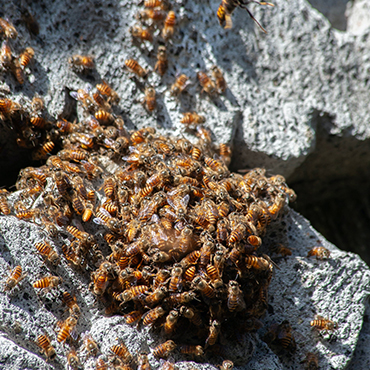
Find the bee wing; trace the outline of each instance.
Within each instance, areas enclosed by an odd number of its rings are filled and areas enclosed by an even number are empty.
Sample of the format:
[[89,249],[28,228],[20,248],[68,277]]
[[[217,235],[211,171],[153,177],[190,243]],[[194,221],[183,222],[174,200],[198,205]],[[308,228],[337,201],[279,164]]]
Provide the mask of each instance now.
[[79,100],[78,97],[79,96],[77,92],[75,91],[70,91],[69,93],[71,97],[75,99],[75,100]]

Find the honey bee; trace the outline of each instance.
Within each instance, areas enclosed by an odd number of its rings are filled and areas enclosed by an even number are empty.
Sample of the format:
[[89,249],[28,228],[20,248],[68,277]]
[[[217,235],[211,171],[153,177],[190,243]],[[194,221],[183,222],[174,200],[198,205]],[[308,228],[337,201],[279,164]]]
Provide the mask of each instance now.
[[159,286],[158,288],[154,290],[154,292],[148,295],[145,299],[145,303],[150,306],[152,306],[162,301],[167,294],[167,288],[163,286]]
[[5,68],[7,68],[11,66],[12,58],[12,53],[8,40],[4,40],[1,47],[0,54],[0,60],[2,64]]
[[29,32],[36,36],[39,34],[39,25],[35,18],[34,17],[29,11],[26,7],[23,6],[19,7],[19,8],[23,22],[24,22]]
[[91,236],[89,233],[81,231],[77,228],[75,226],[69,225],[68,225],[66,229],[68,233],[69,233],[82,242],[90,245],[94,242],[94,238],[92,234]]
[[17,38],[18,34],[17,30],[15,28],[9,21],[2,18],[0,18],[0,32],[5,34],[5,37],[8,38],[14,39]]
[[36,344],[40,347],[40,353],[44,353],[46,355],[47,359],[54,360],[56,356],[56,352],[54,348],[51,344],[49,337],[45,333],[44,335],[40,335],[38,336]]
[[286,320],[285,320],[278,326],[277,333],[277,342],[287,351],[292,353],[296,351],[296,343],[294,337],[291,332],[291,327],[290,323]]
[[76,267],[84,267],[85,262],[83,262],[83,260],[76,252],[72,245],[70,246],[63,245],[62,248],[63,253],[66,259],[70,262]]
[[237,311],[242,311],[246,306],[243,296],[243,293],[239,285],[236,281],[230,280],[228,284],[228,296],[227,305],[230,312]]
[[129,71],[135,74],[139,77],[144,78],[146,78],[148,71],[141,67],[137,61],[133,59],[127,59],[129,60],[125,60],[125,65]]
[[9,205],[7,200],[7,196],[8,192],[6,189],[0,189],[0,212],[5,215],[9,215],[10,214],[10,210]]
[[[183,124],[187,125],[198,124],[204,123],[206,119],[205,118],[204,116],[200,115],[199,115],[195,112],[186,112],[188,113],[183,113],[183,117],[180,122]],[[199,158],[195,158],[193,159],[197,159]]]
[[139,286],[134,286],[126,290],[122,293],[117,296],[116,299],[125,303],[138,297],[142,296],[148,292],[149,287],[145,285],[137,285]]
[[161,286],[165,285],[169,278],[171,274],[170,271],[169,271],[165,269],[160,269],[156,275],[156,276],[153,282],[153,287],[156,289]]
[[215,292],[213,288],[208,284],[206,280],[199,276],[196,276],[192,282],[193,287],[194,285],[194,289],[198,290],[205,296],[209,298],[213,298],[215,296]]
[[11,116],[16,110],[20,109],[20,107],[18,103],[12,101],[12,100],[5,98],[0,98],[0,113],[5,116]]
[[156,211],[160,207],[165,203],[166,199],[165,195],[163,192],[159,192],[151,199],[153,200],[149,201],[147,205],[141,209],[138,215],[139,220],[141,221],[145,221],[151,218]]
[[94,341],[90,334],[86,334],[83,340],[87,354],[88,358],[90,356],[97,356],[99,350],[98,347],[97,343]]
[[213,96],[217,95],[217,90],[215,85],[213,81],[209,78],[205,72],[200,71],[200,72],[197,73],[197,75],[199,82],[202,87],[202,92],[204,91],[211,96]]
[[[251,245],[257,248],[261,246],[262,242],[261,238],[255,235],[251,235],[247,237],[247,242]],[[292,253],[288,254],[286,255],[292,255],[290,254]],[[276,253],[280,253],[282,252],[278,252]],[[286,248],[285,248],[285,249],[289,250]]]
[[67,318],[64,323],[62,323],[61,327],[58,333],[57,338],[58,343],[62,343],[66,341],[70,336],[77,324],[77,318],[71,316]]
[[147,86],[145,89],[145,96],[142,102],[142,103],[150,113],[154,111],[156,108],[156,94],[155,89],[151,86]]
[[234,228],[232,229],[228,240],[228,246],[229,246],[238,242],[244,239],[247,231],[245,226],[243,224],[239,224]]
[[167,41],[168,39],[172,38],[172,37],[174,33],[174,27],[176,23],[176,17],[175,12],[171,10],[172,11],[169,11],[165,20],[164,27],[162,30],[161,37],[162,35],[163,39]]
[[224,162],[226,166],[230,166],[229,165],[231,161],[231,154],[232,156],[231,148],[227,145],[223,143],[221,143],[219,147],[220,156],[223,161]]
[[79,305],[77,304],[77,300],[75,296],[72,297],[68,292],[63,292],[63,301],[68,308],[71,316],[78,317],[80,316],[81,312]]
[[[91,86],[87,85],[84,89],[79,89],[76,91],[70,91],[70,96],[81,103],[83,107],[89,111],[95,111],[97,108],[97,104],[95,103],[93,99],[90,95]],[[77,140],[78,140],[78,136],[75,136]]]
[[122,340],[119,340],[120,344],[119,345],[115,345],[110,349],[111,351],[112,352],[120,358],[126,363],[130,363],[131,362],[133,358],[127,347],[123,342]]
[[166,12],[160,9],[145,9],[137,13],[136,18],[141,21],[150,19],[154,21],[161,21],[165,19],[167,14],[166,13]]
[[14,59],[12,64],[11,65],[11,71],[19,84],[24,84],[24,73],[22,68],[21,67],[18,59]]
[[49,244],[50,243],[44,242],[38,242],[40,243],[36,243],[35,246],[37,250],[41,255],[45,257],[54,265],[58,265],[60,262],[60,258],[56,251],[53,250]]
[[180,353],[192,355],[199,357],[204,355],[204,351],[202,346],[198,345],[183,345],[181,346],[180,347]]
[[52,288],[56,288],[58,285],[62,283],[62,279],[60,277],[54,276],[47,276],[43,278],[38,280],[34,283],[33,282],[33,287],[39,289],[44,289],[45,292],[47,292],[51,290]]
[[171,277],[169,285],[169,292],[177,292],[182,290],[182,275],[183,271],[180,265],[174,265],[171,272]]
[[166,321],[164,325],[164,331],[167,335],[172,334],[174,330],[179,317],[179,312],[176,310],[171,310],[166,318]]
[[157,60],[157,61],[155,65],[154,71],[158,71],[159,76],[163,76],[167,70],[168,68],[168,60],[167,58],[166,47],[162,45],[158,47]]
[[308,352],[304,361],[306,364],[305,368],[308,370],[318,370],[319,368],[319,364],[318,357],[315,353],[309,352]]
[[139,354],[138,353],[137,359],[138,367],[137,365],[137,370],[151,370],[151,368],[147,354],[143,353]]
[[226,91],[227,85],[223,75],[220,69],[215,65],[211,67],[212,75],[216,82],[216,87],[219,92],[223,93]]
[[96,85],[96,89],[100,92],[99,93],[108,98],[108,101],[110,101],[113,103],[118,103],[120,99],[118,95],[103,79],[101,83]]
[[271,249],[274,253],[282,255],[284,257],[292,255],[292,251],[288,248],[284,246],[280,243],[279,244],[275,246]]
[[74,350],[76,349],[72,349],[68,352],[67,356],[67,360],[68,364],[73,370],[77,370],[81,369],[81,364],[76,351]]
[[190,307],[183,306],[181,307],[180,308],[180,314],[186,318],[189,319],[190,322],[197,326],[201,326],[202,324],[202,320],[200,315],[199,312]]
[[45,159],[50,152],[54,149],[55,143],[51,141],[47,141],[39,148],[35,150],[32,154],[33,161],[34,160],[38,161],[44,159]]
[[68,61],[70,68],[74,71],[78,73],[82,73],[83,72],[85,73],[95,68],[95,65],[92,56],[80,55],[76,54],[69,58]]
[[100,109],[95,112],[95,118],[102,124],[106,125],[114,121],[114,116],[110,113],[103,109]]
[[159,7],[164,10],[166,10],[169,8],[169,4],[168,0],[145,0],[144,2],[144,6],[147,8],[154,8]]
[[34,56],[34,49],[30,47],[28,47],[20,54],[19,59],[19,61],[20,67],[24,70]]
[[47,122],[44,118],[37,116],[35,117],[31,117],[30,120],[31,125],[39,129],[44,129],[47,123]]
[[4,292],[9,291],[10,291],[21,281],[27,276],[27,273],[23,274],[22,273],[22,267],[19,265],[15,267],[8,278],[5,283]]
[[175,82],[171,87],[170,92],[171,90],[171,95],[176,96],[177,96],[185,90],[189,83],[188,80],[190,79],[184,74],[180,74],[182,75],[178,76]]
[[144,29],[137,25],[135,25],[129,29],[129,31],[133,37],[140,39],[142,41],[146,41],[153,42],[153,37],[152,33],[145,29]]
[[206,347],[211,346],[213,346],[216,342],[221,329],[221,324],[219,321],[215,320],[213,320],[209,328],[209,334],[206,340]]
[[325,318],[319,315],[316,315],[314,320],[310,322],[310,325],[315,328],[321,331],[333,331],[337,329],[338,327],[338,323],[331,320]]
[[232,361],[228,360],[224,360],[221,366],[220,365],[220,370],[233,370],[234,365]]
[[167,341],[157,346],[153,351],[153,353],[154,357],[159,358],[167,358],[172,351],[177,347],[174,341],[170,340]]
[[321,260],[326,259],[330,257],[330,251],[324,247],[320,246],[319,246],[311,249],[308,253],[307,257],[314,256],[317,258],[315,259]]

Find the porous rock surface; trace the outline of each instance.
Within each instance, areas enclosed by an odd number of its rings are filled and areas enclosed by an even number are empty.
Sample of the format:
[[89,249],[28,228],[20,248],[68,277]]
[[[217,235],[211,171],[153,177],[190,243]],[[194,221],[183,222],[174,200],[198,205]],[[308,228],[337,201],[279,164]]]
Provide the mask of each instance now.
[[[226,31],[219,27],[215,14],[220,1],[172,1],[179,20],[178,30],[169,48],[170,68],[162,80],[154,73],[148,79],[157,88],[159,109],[151,117],[137,101],[143,96],[122,68],[125,58],[135,58],[145,67],[154,68],[156,48],[149,44],[134,47],[127,28],[135,23],[134,15],[139,8],[134,1],[30,1],[30,9],[40,23],[40,35],[32,38],[19,20],[18,1],[7,1],[0,15],[14,20],[20,35],[14,46],[20,49],[30,45],[35,49],[35,62],[30,66],[25,85],[20,88],[11,76],[2,75],[1,94],[25,103],[36,93],[45,96],[46,106],[52,116],[73,111],[75,104],[68,93],[96,80],[92,78],[80,78],[68,68],[67,58],[74,53],[94,55],[97,68],[94,78],[103,77],[114,87],[122,98],[116,113],[122,114],[129,128],[152,125],[176,135],[184,134],[180,124],[181,112],[194,110],[207,115],[206,125],[211,128],[217,141],[232,143],[234,151],[234,168],[264,166],[272,173],[291,175],[310,153],[316,152],[317,131],[324,130],[326,137],[350,137],[359,142],[370,138],[368,79],[370,69],[368,28],[364,28],[359,36],[335,31],[326,19],[303,0],[293,2],[275,1],[275,8],[249,7],[268,31],[267,36],[259,30],[244,11],[237,10],[233,16],[234,28]],[[270,300],[272,308],[263,320],[264,326],[246,345],[242,343],[229,356],[245,369],[296,369],[304,366],[301,362],[308,351],[319,353],[321,369],[343,369],[350,364],[360,333],[365,306],[364,300],[369,294],[369,270],[357,255],[340,251],[321,237],[303,217],[290,210],[272,229],[265,242],[281,242],[293,249],[293,256],[280,260],[270,288]],[[39,299],[32,287],[32,282],[49,271],[31,247],[44,238],[43,231],[36,226],[10,217],[0,217],[0,270],[6,278],[8,266],[22,265],[28,275],[14,294],[0,294],[0,365],[7,369],[65,369],[65,349],[53,339],[58,355],[57,362],[46,363],[33,342],[44,329],[55,338],[53,330],[56,321],[65,315],[59,298],[51,293]],[[146,331],[139,332],[123,323],[122,317],[104,318],[101,308],[87,288],[89,280],[63,263],[57,268],[67,290],[75,292],[84,314],[77,327],[79,333],[90,332],[105,355],[118,337],[123,339],[132,353],[143,350],[148,352],[162,341]],[[281,322],[285,318],[291,322],[299,351],[291,358],[284,355],[277,356],[260,339],[273,321]],[[195,72],[209,68],[213,64],[219,65],[224,72],[229,88],[225,95],[213,100],[201,93]],[[308,325],[317,313],[339,322],[336,342],[329,336],[319,337]],[[179,71],[191,76],[192,83],[180,100],[173,99],[167,90]],[[317,239],[332,252],[330,260],[321,261],[306,257],[308,249],[318,244]],[[213,365],[196,364],[197,369],[211,369],[222,361],[214,358]],[[243,366],[240,358],[249,359],[253,347],[255,352],[247,364]],[[88,358],[86,368],[93,368],[93,360]],[[150,356],[151,365],[156,366],[160,363]],[[366,357],[366,352],[355,351],[358,356]],[[344,166],[342,162],[336,165],[338,171]],[[189,365],[179,362],[179,369]]]

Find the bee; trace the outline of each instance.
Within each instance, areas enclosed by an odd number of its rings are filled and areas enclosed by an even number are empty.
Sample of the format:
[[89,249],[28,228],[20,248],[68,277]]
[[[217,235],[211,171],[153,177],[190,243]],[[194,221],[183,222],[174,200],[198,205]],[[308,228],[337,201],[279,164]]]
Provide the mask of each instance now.
[[153,37],[152,33],[145,29],[144,29],[137,25],[135,25],[129,29],[129,31],[133,37],[140,39],[142,41],[146,41],[153,42]]
[[122,340],[119,340],[120,344],[119,345],[115,345],[109,350],[112,352],[120,358],[126,363],[130,363],[131,362],[133,358],[127,347],[123,342]]
[[5,116],[9,116],[13,115],[16,110],[20,109],[20,108],[19,104],[16,103],[9,99],[5,98],[0,98],[0,113]]
[[84,343],[88,358],[90,356],[97,356],[99,350],[97,344],[92,338],[90,334],[86,334],[83,341]]
[[233,370],[234,365],[232,361],[228,360],[224,360],[221,366],[220,365],[220,370]]
[[204,91],[211,96],[215,96],[217,94],[217,90],[215,85],[214,83],[208,76],[205,72],[200,71],[200,72],[197,73],[197,77],[201,86],[202,86],[202,92]]
[[[180,122],[183,124],[190,126],[190,125],[195,124],[200,124],[205,122],[205,117],[201,115],[199,115],[195,112],[186,112],[188,113],[183,113],[183,117]],[[196,159],[200,159],[198,158],[193,158]]]
[[311,249],[308,253],[307,257],[314,256],[317,258],[315,259],[321,260],[326,259],[330,257],[330,251],[324,247],[320,246],[319,246]]
[[213,298],[215,296],[215,292],[213,288],[208,284],[206,280],[199,276],[196,276],[192,282],[193,287],[194,285],[194,289],[198,290],[204,295],[209,298]]
[[80,55],[77,54],[72,56],[68,59],[68,62],[71,69],[78,73],[87,72],[95,68],[95,65],[92,56]]
[[252,0],[222,0],[217,12],[217,15],[220,25],[226,29],[232,28],[232,20],[231,16],[236,7],[240,7],[246,10],[255,23],[258,25],[263,32],[268,33],[260,24],[246,6],[248,4],[251,2],[254,2],[261,5],[267,5],[274,6],[273,4],[265,2],[261,2]]
[[36,344],[40,347],[40,353],[44,353],[46,355],[47,359],[54,360],[56,356],[56,352],[54,348],[51,344],[49,337],[45,333],[44,335],[40,335],[38,336]]
[[144,2],[144,6],[147,8],[154,8],[159,7],[162,9],[166,10],[169,8],[169,4],[168,0],[145,0]]
[[0,189],[0,212],[5,215],[9,215],[10,214],[10,210],[9,205],[7,200],[7,196],[8,192],[6,189]]
[[160,269],[156,275],[156,276],[153,282],[153,287],[156,289],[161,286],[165,285],[169,278],[171,274],[170,271],[169,271],[165,269]]
[[175,12],[171,10],[172,11],[169,11],[165,20],[164,27],[162,30],[161,36],[162,36],[164,40],[168,40],[168,39],[172,38],[172,37],[174,33],[174,27],[176,23],[176,17]]
[[144,285],[137,285],[139,286],[134,286],[126,290],[122,293],[118,295],[117,295],[116,299],[125,303],[136,298],[141,296],[147,293],[149,288],[148,286]]
[[226,91],[227,85],[223,75],[220,69],[215,65],[211,67],[212,75],[216,82],[216,87],[219,92],[223,93]]
[[160,9],[145,9],[137,13],[136,18],[139,20],[146,20],[150,19],[154,21],[161,21],[165,19],[167,15],[166,12]]
[[221,324],[219,321],[215,320],[213,320],[209,328],[209,334],[206,340],[206,347],[211,346],[213,346],[216,342],[221,329]]
[[227,166],[230,164],[231,160],[231,154],[232,156],[231,148],[227,145],[223,143],[221,143],[219,147],[219,151],[221,159],[222,159],[226,166]]
[[60,329],[58,333],[57,338],[58,343],[62,343],[66,341],[70,336],[77,324],[77,318],[70,316],[65,321],[60,324]]
[[24,73],[22,68],[21,67],[18,59],[14,59],[12,64],[11,67],[11,71],[19,84],[24,84]]
[[[255,235],[251,235],[247,237],[247,242],[251,245],[258,248],[259,247],[261,246],[262,242],[261,238]],[[292,253],[288,254],[286,255],[292,255],[290,254]],[[287,249],[286,247],[285,249]],[[279,253],[278,251],[277,253]]]
[[78,317],[80,316],[81,312],[79,305],[77,304],[77,300],[75,296],[72,297],[68,292],[63,292],[63,301],[68,308],[71,316]]
[[201,326],[202,324],[202,320],[200,315],[198,311],[196,311],[192,308],[184,306],[183,306],[181,307],[180,308],[180,314],[186,318],[189,319],[190,322],[197,326]]
[[179,312],[176,310],[171,310],[166,318],[166,321],[164,325],[164,332],[168,335],[172,334],[174,330],[179,317]]
[[39,148],[35,150],[32,154],[33,161],[34,160],[38,161],[44,159],[45,159],[50,152],[54,149],[55,143],[51,141],[47,141]]
[[19,59],[19,61],[20,67],[24,70],[34,56],[34,49],[30,47],[28,47],[20,54]]
[[9,291],[10,291],[21,281],[27,276],[27,273],[23,274],[22,273],[22,267],[19,265],[13,269],[5,283],[4,292]]
[[91,236],[89,233],[81,231],[79,229],[74,226],[70,225],[68,225],[66,229],[68,233],[69,233],[82,242],[90,245],[94,242],[94,238],[92,234]]
[[44,118],[37,116],[35,117],[31,117],[30,120],[31,125],[39,129],[44,129],[47,123],[47,122]]
[[202,346],[198,345],[184,345],[180,346],[180,352],[184,354],[187,354],[197,356],[197,357],[202,356],[204,355],[204,351]]
[[274,253],[282,255],[284,257],[292,255],[292,251],[288,248],[284,246],[280,243],[279,244],[275,246],[271,249]]
[[167,341],[157,346],[153,351],[153,353],[154,357],[159,358],[167,358],[172,351],[177,347],[174,341],[170,340]]
[[305,368],[308,370],[318,370],[319,368],[319,364],[318,357],[315,353],[309,352],[308,352],[304,361],[306,364]]
[[246,304],[243,297],[243,293],[239,285],[236,281],[232,280],[230,280],[228,284],[228,296],[227,305],[230,312],[237,311],[241,311],[245,309],[246,305]]
[[143,353],[139,354],[138,354],[137,358],[137,362],[138,366],[137,365],[137,370],[151,370],[151,368],[147,354]]
[[167,361],[166,361],[161,365],[163,366],[159,369],[162,370],[176,370],[176,368],[173,362]]
[[70,262],[76,267],[83,267],[84,263],[82,258],[76,252],[72,245],[70,246],[63,245],[62,247],[62,251],[66,259]]
[[0,54],[0,60],[3,66],[5,67],[9,67],[11,66],[12,58],[12,53],[8,40],[4,40],[1,47]]
[[36,36],[39,34],[39,25],[38,23],[33,16],[26,7],[22,6],[18,8],[21,14],[22,19],[26,26],[29,32]]
[[150,113],[154,111],[156,108],[156,94],[155,89],[151,86],[147,86],[145,89],[145,96],[142,102],[142,103]]
[[[81,103],[83,107],[89,111],[94,111],[97,109],[97,105],[94,101],[90,94],[91,87],[92,86],[88,85],[83,89],[79,89],[76,91],[70,91],[70,96]],[[76,139],[78,140],[78,138],[76,135]]]
[[127,59],[129,60],[125,60],[125,64],[128,70],[133,73],[142,78],[146,78],[148,71],[141,67],[137,61],[133,59]]
[[158,288],[154,290],[154,292],[149,295],[145,298],[145,303],[150,306],[152,306],[162,301],[167,294],[167,288],[163,286],[159,286]]
[[67,356],[67,360],[68,364],[73,370],[77,370],[81,369],[81,364],[76,351],[74,350],[76,349],[72,349],[68,352]]
[[180,74],[182,75],[178,76],[175,82],[171,87],[170,92],[171,90],[171,95],[176,96],[183,92],[188,85],[190,83],[188,82],[189,78],[184,74]]
[[44,289],[45,291],[49,291],[50,289],[55,288],[60,284],[62,283],[62,279],[60,277],[54,276],[47,276],[43,278],[38,280],[34,283],[33,282],[33,287],[39,289]]
[[192,265],[196,264],[201,255],[201,253],[199,250],[195,250],[184,257],[180,262],[181,267],[184,269],[188,268],[191,264]]
[[229,246],[238,242],[244,239],[247,231],[245,226],[243,224],[239,224],[234,228],[233,228],[230,234],[229,238],[227,242],[228,246]]
[[227,240],[228,238],[228,221],[225,219],[223,218],[217,222],[217,230],[216,228],[217,236],[217,240],[222,242]]
[[311,321],[310,324],[313,328],[314,327],[319,330],[329,331],[333,331],[337,329],[338,327],[338,323],[318,315],[316,315],[315,320]]
[[60,258],[56,251],[53,250],[49,244],[50,243],[44,242],[38,242],[40,243],[36,243],[35,247],[40,254],[45,257],[54,265],[58,265],[60,262]]
[[183,269],[180,267],[181,266],[176,264],[172,269],[171,273],[171,277],[169,285],[169,292],[177,292],[182,290],[182,277]]
[[120,99],[118,95],[103,79],[101,83],[96,85],[96,89],[100,92],[99,93],[108,98],[108,101],[110,101],[113,103],[118,103]]
[[0,32],[5,34],[5,37],[8,38],[14,39],[17,38],[18,34],[18,33],[14,26],[9,21],[2,18],[0,18]]
[[100,109],[95,112],[95,118],[102,124],[106,125],[115,120],[112,114],[103,109]]
[[157,61],[154,68],[154,71],[158,71],[159,76],[163,76],[167,70],[168,68],[168,60],[167,58],[166,47],[162,45],[158,47],[157,57]]
[[126,324],[131,324],[141,319],[142,315],[142,311],[131,311],[131,312],[125,315],[124,316]]
[[156,213],[157,209],[163,205],[165,205],[164,204],[166,200],[165,194],[162,192],[158,192],[148,203],[146,206],[141,208],[139,212],[138,217],[140,221],[146,221],[152,217],[154,213]]
[[285,320],[278,326],[277,331],[277,342],[287,351],[292,353],[296,351],[296,343],[294,337],[291,332],[291,327],[290,323],[286,320]]

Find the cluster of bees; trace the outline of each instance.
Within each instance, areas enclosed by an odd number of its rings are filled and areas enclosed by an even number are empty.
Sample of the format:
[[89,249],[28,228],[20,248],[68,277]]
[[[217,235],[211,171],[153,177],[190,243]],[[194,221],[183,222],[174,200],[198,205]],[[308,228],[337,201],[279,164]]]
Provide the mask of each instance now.
[[[95,86],[70,92],[81,105],[86,118],[72,123],[60,117],[55,123],[45,119],[43,100],[36,96],[32,101],[32,110],[28,111],[10,99],[0,98],[0,119],[19,125],[18,145],[34,148],[33,159],[47,161],[43,166],[23,168],[17,181],[18,199],[13,205],[9,204],[7,190],[0,190],[0,213],[36,223],[46,230],[49,240],[37,243],[33,248],[55,272],[62,258],[83,274],[90,270],[90,290],[106,308],[106,315],[123,315],[126,323],[148,326],[167,340],[152,350],[153,357],[166,359],[175,351],[199,360],[208,352],[221,353],[220,333],[227,335],[256,331],[264,325],[259,319],[265,314],[268,303],[268,289],[275,265],[268,255],[261,251],[262,239],[270,222],[278,218],[287,202],[295,200],[295,192],[286,185],[284,177],[279,175],[267,177],[264,169],[258,168],[248,171],[243,175],[229,172],[231,150],[226,144],[214,145],[210,131],[204,127],[205,117],[194,112],[187,112],[181,121],[197,138],[197,142],[160,135],[152,126],[129,132],[122,118],[112,113],[112,105],[119,103],[119,96],[104,80]],[[72,369],[80,369],[81,357],[75,348],[79,344],[76,335],[81,311],[75,296],[65,291],[62,296],[70,317],[58,323],[57,342],[70,344],[67,360]],[[177,16],[166,1],[144,0],[144,8],[136,17],[143,22],[150,20],[155,26],[164,20],[161,37],[165,42],[173,36]],[[123,342],[119,342],[110,349],[108,364],[100,356],[96,363],[96,369],[131,369],[135,361],[139,370],[150,370],[147,354],[138,354],[136,361]],[[289,321],[270,326],[264,338],[269,345],[278,347],[290,353],[297,349]],[[218,66],[212,68],[213,80],[204,72],[198,72],[198,79],[204,91],[211,96],[225,92],[226,83]],[[244,8],[248,2],[223,0],[217,14],[221,24],[231,28],[231,14],[237,6]],[[58,289],[64,283],[59,276],[51,274],[33,282],[33,287],[45,293]],[[75,72],[84,73],[96,67],[90,56],[74,55],[67,61]],[[28,275],[17,265],[4,284],[4,291],[10,291]],[[49,360],[55,359],[56,352],[45,332],[37,337],[37,344]],[[159,45],[155,71],[162,76],[166,73],[168,65],[165,45]],[[98,356],[98,345],[87,334],[82,341],[85,358]],[[335,330],[337,323],[319,316],[310,324],[319,330]],[[133,37],[151,42],[153,38],[151,32],[137,25],[129,29]],[[177,96],[183,92],[188,83],[187,75],[181,74],[171,88],[172,95]],[[128,70],[145,79],[148,73],[132,58],[124,61]],[[147,85],[144,103],[149,113],[155,109],[155,89]],[[51,240],[58,240],[61,230],[69,235],[69,240],[58,252]],[[316,247],[307,254],[322,259],[329,257],[329,251],[322,247]],[[316,354],[308,353],[306,361],[308,369],[318,368]],[[289,248],[279,245],[269,251],[284,256],[292,255]],[[0,23],[3,34],[12,38],[10,23]],[[232,370],[233,364],[227,359],[220,367],[224,370]],[[163,370],[171,370],[175,367],[169,360],[162,365]],[[51,156],[57,139],[63,149]],[[98,239],[102,231],[105,239]]]

